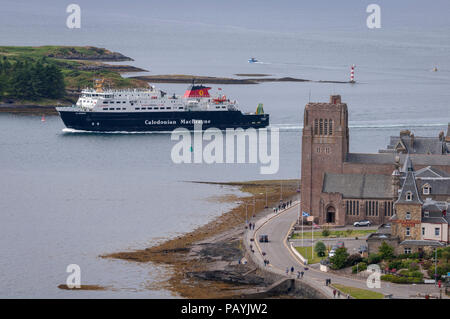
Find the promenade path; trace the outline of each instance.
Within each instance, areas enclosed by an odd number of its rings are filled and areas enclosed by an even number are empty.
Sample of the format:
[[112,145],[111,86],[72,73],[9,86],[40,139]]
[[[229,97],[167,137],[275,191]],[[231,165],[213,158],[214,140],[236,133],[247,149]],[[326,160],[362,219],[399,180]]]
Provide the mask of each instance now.
[[[251,244],[255,252],[252,255],[254,261],[258,263],[261,267],[266,267],[269,271],[292,278],[297,277],[297,271],[304,271],[304,275],[303,279],[306,283],[322,292],[329,297],[333,299],[332,288],[325,285],[326,278],[330,278],[331,282],[353,287],[380,292],[387,295],[390,294],[395,298],[414,298],[419,293],[422,295],[426,294],[439,295],[439,289],[432,284],[410,285],[401,285],[381,281],[381,288],[368,288],[366,280],[347,277],[320,271],[317,265],[304,265],[299,258],[292,251],[288,245],[287,238],[298,216],[299,206],[299,202],[293,202],[292,206],[277,214],[272,213],[254,222],[256,226],[254,230],[246,230],[244,237],[244,242],[248,249]],[[259,243],[258,239],[261,234],[268,235],[269,239],[269,243]],[[286,275],[286,269],[294,266],[294,275]],[[270,264],[265,266],[263,261],[265,258],[269,260]],[[306,266],[309,270],[303,270]],[[265,252],[265,257],[261,254]],[[253,237],[254,241],[249,240]]]

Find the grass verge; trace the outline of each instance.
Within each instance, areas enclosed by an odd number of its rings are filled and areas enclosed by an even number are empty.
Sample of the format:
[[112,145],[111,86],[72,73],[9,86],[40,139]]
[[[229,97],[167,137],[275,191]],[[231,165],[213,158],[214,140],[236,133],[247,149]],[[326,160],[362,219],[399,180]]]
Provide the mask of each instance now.
[[343,292],[343,293],[348,294],[356,299],[383,299],[384,297],[383,293],[376,292],[369,290],[353,287],[341,285],[342,284],[333,284],[332,286],[338,289]]

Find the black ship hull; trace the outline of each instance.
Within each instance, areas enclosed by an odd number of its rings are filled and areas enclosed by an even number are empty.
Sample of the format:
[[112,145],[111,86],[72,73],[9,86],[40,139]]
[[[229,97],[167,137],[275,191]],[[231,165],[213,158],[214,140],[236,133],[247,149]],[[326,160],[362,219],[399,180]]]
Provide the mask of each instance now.
[[58,112],[67,128],[78,130],[100,132],[118,132],[123,131],[127,132],[168,131],[172,131],[177,128],[185,128],[189,130],[195,130],[194,124],[202,124],[201,129],[216,128],[222,130],[229,128],[263,128],[269,125],[269,114],[244,114],[240,111],[197,111],[175,112],[87,112],[73,110],[70,107],[65,110],[58,108]]

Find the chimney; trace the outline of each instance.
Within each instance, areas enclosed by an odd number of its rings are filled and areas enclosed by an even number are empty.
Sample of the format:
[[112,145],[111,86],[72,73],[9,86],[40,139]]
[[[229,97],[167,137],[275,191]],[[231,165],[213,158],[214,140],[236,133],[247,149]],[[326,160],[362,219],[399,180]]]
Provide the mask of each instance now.
[[400,137],[406,136],[410,136],[411,133],[410,130],[405,129],[407,130],[401,130],[400,133]]
[[339,95],[331,95],[330,98],[330,103],[333,104],[341,104],[341,96]]

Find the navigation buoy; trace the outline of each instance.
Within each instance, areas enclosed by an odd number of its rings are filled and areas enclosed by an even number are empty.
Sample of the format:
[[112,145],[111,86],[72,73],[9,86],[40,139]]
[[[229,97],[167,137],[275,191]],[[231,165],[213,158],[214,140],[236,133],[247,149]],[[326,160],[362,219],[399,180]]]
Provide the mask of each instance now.
[[355,66],[353,63],[351,67],[350,81],[351,83],[355,83],[354,76],[354,72]]
[[42,115],[41,122],[45,122],[45,115]]

